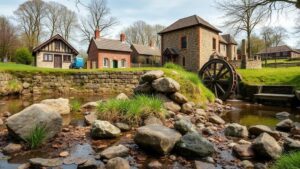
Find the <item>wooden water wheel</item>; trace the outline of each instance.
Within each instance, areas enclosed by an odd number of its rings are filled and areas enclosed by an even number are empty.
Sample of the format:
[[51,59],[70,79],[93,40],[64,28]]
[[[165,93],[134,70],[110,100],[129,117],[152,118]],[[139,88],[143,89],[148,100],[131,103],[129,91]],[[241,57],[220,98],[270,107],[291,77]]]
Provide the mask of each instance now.
[[223,59],[212,59],[206,63],[199,72],[199,76],[202,80],[205,86],[211,90],[215,95],[218,98],[222,100],[226,100],[227,99],[233,94],[236,89],[238,81],[238,77],[236,72],[234,68],[228,62]]

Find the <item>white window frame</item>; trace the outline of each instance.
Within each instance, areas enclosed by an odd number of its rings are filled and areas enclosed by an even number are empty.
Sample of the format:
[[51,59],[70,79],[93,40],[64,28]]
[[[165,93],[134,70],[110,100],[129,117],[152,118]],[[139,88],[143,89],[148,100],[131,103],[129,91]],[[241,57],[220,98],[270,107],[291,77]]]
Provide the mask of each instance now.
[[121,62],[121,67],[124,68],[126,67],[126,59],[122,59]]
[[109,59],[108,58],[104,58],[103,61],[103,66],[104,68],[108,68],[109,66]]

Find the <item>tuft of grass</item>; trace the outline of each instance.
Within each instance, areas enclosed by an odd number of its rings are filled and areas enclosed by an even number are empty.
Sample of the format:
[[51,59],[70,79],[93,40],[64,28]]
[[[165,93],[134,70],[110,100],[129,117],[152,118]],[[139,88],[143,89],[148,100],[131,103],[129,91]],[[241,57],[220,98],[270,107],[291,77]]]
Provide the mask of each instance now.
[[18,92],[21,90],[22,86],[22,85],[19,81],[14,79],[15,80],[9,80],[7,84],[7,88],[9,91]]
[[185,71],[184,68],[179,65],[169,62],[164,64],[164,68],[171,69],[179,71]]
[[30,133],[28,137],[25,138],[25,140],[29,145],[31,149],[35,149],[41,146],[45,140],[46,136],[46,130],[44,126],[41,126],[37,125]]
[[79,112],[81,108],[81,102],[77,100],[73,100],[70,102],[71,112]]
[[275,163],[272,167],[271,169],[299,169],[300,167],[300,152],[295,152],[293,153],[287,154],[280,157]]
[[134,98],[126,100],[122,100],[112,99],[108,100],[105,102],[100,103],[97,108],[97,114],[99,119],[104,120],[116,122],[120,122],[119,121],[128,123],[134,125],[138,125],[142,123],[143,119],[144,119],[150,116],[154,116],[161,119],[164,119],[165,115],[165,111],[163,108],[163,102],[159,99],[153,96],[139,95],[138,95],[134,97]]

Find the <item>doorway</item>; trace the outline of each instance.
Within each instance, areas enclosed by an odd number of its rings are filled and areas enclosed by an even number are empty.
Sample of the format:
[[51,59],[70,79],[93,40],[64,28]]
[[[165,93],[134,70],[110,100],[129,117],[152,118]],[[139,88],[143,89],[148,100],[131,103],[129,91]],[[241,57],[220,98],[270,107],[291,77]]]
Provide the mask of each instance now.
[[62,55],[54,55],[54,68],[62,68]]
[[118,61],[117,60],[113,60],[113,68],[118,68]]

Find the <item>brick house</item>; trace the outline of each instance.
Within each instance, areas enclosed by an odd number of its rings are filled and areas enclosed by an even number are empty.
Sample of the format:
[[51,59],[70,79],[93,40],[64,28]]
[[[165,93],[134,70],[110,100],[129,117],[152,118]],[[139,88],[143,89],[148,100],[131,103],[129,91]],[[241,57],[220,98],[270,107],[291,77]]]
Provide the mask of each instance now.
[[63,37],[58,34],[57,34],[35,48],[33,50],[33,55],[35,60],[34,62],[35,66],[39,67],[50,68],[58,68],[69,69],[69,67],[71,63],[73,58],[77,56],[79,53],[73,46],[66,41]]
[[173,62],[182,66],[188,70],[193,71],[198,71],[213,55],[217,55],[229,59],[235,59],[237,56],[237,44],[234,40],[230,35],[226,35],[220,36],[221,31],[203,19],[196,15],[180,19],[163,30],[159,34],[162,40],[161,44],[162,58],[162,64],[169,62]]
[[131,55],[131,60],[133,65],[138,66],[160,66],[161,64],[161,50],[153,46],[151,42],[149,46],[134,44],[131,45],[132,52]]
[[95,37],[91,39],[87,52],[88,54],[87,68],[93,68],[91,69],[100,68],[127,68],[131,66],[131,54],[132,50],[131,50],[129,45],[126,44],[125,39],[125,34],[121,34],[120,36],[120,40],[116,40],[103,38],[100,37],[100,31],[96,29],[95,33]]
[[292,48],[286,45],[284,45],[280,46],[267,48],[263,50],[256,54],[259,56],[263,59],[273,59],[277,58],[290,59],[300,58],[300,51],[296,50],[297,49],[292,49]]

